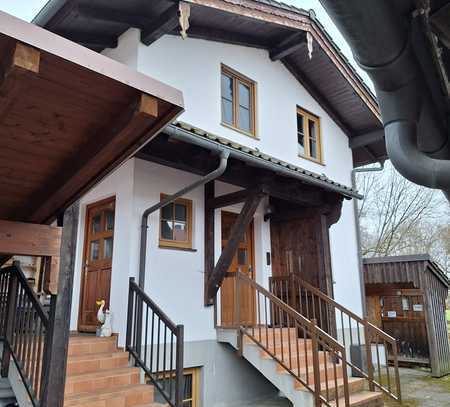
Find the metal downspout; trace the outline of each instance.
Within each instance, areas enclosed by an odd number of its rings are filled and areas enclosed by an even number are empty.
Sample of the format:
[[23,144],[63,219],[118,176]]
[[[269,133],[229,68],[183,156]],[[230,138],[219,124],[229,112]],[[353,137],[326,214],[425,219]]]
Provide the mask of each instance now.
[[169,204],[174,202],[178,198],[200,186],[204,185],[209,182],[214,180],[222,175],[225,171],[227,167],[229,152],[224,150],[220,151],[220,163],[218,168],[191,184],[180,190],[174,194],[167,197],[158,203],[145,210],[142,216],[141,223],[140,257],[139,264],[139,287],[143,289],[145,288],[145,274],[146,258],[147,246],[148,224],[148,219],[151,214],[159,210]]
[[[364,270],[362,252],[361,243],[361,239],[360,222],[358,214],[358,204],[356,199],[353,199],[354,213],[357,245],[358,263],[359,274],[360,280],[361,296],[362,304],[363,318],[367,318],[367,308],[365,291],[364,276]],[[352,189],[357,190],[356,179],[356,173],[373,172],[379,172],[384,170],[384,162],[379,162],[380,166],[379,167],[361,168],[356,168],[352,169],[351,174]]]

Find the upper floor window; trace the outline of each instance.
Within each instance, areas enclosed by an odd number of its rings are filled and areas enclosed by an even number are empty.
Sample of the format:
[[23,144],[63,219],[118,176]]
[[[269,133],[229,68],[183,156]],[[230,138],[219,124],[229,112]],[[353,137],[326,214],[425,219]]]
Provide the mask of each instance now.
[[[179,198],[174,202],[163,207],[160,211],[160,230],[159,245],[165,247],[171,247],[188,249],[192,249],[192,201],[190,200]],[[161,194],[161,200],[167,195]]]
[[246,134],[255,137],[256,135],[255,124],[256,120],[255,107],[255,82],[227,67],[222,64],[221,77],[221,94],[222,116],[222,123]]
[[297,128],[298,150],[299,155],[317,162],[322,163],[321,141],[320,124],[320,118],[299,108],[297,110]]

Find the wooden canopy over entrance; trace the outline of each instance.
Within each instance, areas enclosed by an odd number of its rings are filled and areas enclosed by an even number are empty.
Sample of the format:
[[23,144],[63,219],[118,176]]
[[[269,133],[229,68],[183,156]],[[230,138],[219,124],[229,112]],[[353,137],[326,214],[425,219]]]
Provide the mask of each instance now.
[[36,26],[27,23],[0,12],[0,194],[0,219],[38,223],[49,223],[74,201],[151,139],[183,110],[183,101],[181,92],[134,71],[125,66]]

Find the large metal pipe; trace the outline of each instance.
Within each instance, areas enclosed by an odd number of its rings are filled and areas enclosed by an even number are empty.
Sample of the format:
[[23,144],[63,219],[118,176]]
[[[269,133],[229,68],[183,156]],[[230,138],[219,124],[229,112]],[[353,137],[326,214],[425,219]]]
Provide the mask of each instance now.
[[356,61],[368,74],[374,83],[383,119],[388,154],[395,168],[406,178],[415,183],[428,187],[442,189],[449,197],[450,185],[450,164],[449,141],[447,123],[443,123],[438,114],[439,109],[435,106],[424,74],[413,50],[411,42],[412,24],[407,18],[402,17],[391,0],[364,1],[358,0],[320,0],[322,4],[351,46]]
[[229,152],[224,150],[220,151],[220,162],[218,167],[213,171],[175,193],[167,197],[144,211],[141,220],[141,234],[140,249],[139,272],[139,285],[143,290],[145,287],[146,257],[147,249],[148,219],[150,215],[173,202],[187,193],[221,176],[225,171],[227,167]]

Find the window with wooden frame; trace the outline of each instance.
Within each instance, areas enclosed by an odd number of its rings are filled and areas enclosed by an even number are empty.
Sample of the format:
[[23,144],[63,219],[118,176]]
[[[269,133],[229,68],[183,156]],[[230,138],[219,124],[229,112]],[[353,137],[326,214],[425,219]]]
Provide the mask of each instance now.
[[[186,249],[192,249],[192,232],[193,228],[192,211],[192,202],[191,200],[179,198],[174,202],[163,207],[160,211],[160,228],[159,243],[160,247],[168,247]],[[168,195],[162,194],[161,193],[161,200]]]
[[[199,378],[200,374],[200,368],[191,368],[189,369],[185,369],[183,373],[184,382],[183,391],[183,398],[182,402],[183,407],[199,407],[200,393],[199,395],[200,387],[200,382]],[[168,388],[174,388],[175,384],[175,372],[171,372],[168,374],[162,374],[158,376],[157,381],[160,383],[161,387]],[[157,392],[155,392],[155,402],[164,403],[165,401],[161,395]],[[147,383],[151,384],[150,379]]]
[[298,153],[301,157],[309,159],[322,164],[323,163],[322,156],[321,134],[320,125],[320,118],[302,109],[297,108],[297,137]]
[[250,79],[240,74],[228,67],[221,65],[221,95],[222,117],[222,124],[252,137],[256,137],[256,83]]

